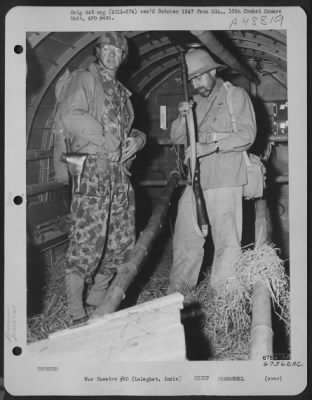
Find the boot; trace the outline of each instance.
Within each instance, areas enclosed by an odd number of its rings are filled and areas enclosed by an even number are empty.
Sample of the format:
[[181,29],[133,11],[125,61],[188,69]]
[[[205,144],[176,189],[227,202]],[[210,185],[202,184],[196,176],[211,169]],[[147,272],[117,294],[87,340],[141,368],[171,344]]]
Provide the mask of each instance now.
[[77,274],[73,273],[66,274],[66,279],[68,298],[68,303],[69,313],[72,320],[72,325],[79,325],[87,321],[87,316],[83,306],[84,279]]
[[178,292],[183,294],[187,288],[188,286],[188,284],[187,283],[179,282],[170,282],[169,280],[169,284],[166,293],[168,295]]
[[89,292],[86,301],[87,306],[92,306],[96,307],[103,303],[104,298],[106,294],[106,292],[115,274],[111,271],[108,271],[104,274],[99,273],[95,276],[94,281],[94,283]]

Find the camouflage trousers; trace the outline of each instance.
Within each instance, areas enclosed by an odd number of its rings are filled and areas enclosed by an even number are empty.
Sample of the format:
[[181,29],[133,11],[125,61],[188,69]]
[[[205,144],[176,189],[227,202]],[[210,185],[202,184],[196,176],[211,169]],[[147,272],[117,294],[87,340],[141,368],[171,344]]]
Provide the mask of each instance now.
[[134,192],[128,178],[118,163],[113,163],[95,156],[88,156],[81,180],[81,189],[79,194],[73,194],[71,205],[71,221],[68,251],[66,257],[67,273],[77,274],[84,280],[92,279],[96,273],[101,274],[111,271],[115,271],[118,266],[125,262],[135,242],[135,207]]

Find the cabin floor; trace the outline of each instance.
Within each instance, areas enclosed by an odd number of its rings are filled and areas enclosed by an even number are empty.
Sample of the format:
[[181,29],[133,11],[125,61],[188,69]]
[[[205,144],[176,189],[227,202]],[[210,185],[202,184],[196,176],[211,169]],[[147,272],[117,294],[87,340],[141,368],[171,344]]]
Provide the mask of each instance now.
[[[46,338],[49,334],[62,329],[66,329],[69,325],[69,319],[67,313],[67,304],[65,278],[65,258],[67,247],[67,242],[54,248],[52,248],[44,252],[40,252],[34,247],[29,246],[28,253],[28,273],[27,278],[28,294],[27,298],[28,322],[28,341],[32,342]],[[167,237],[164,241],[162,236],[157,242],[136,281],[129,289],[125,301],[121,304],[120,309],[124,308],[165,295],[167,287],[169,272],[172,261],[171,246],[171,238]],[[143,293],[146,286],[151,284],[151,280],[156,277],[163,280],[164,286],[161,290],[157,289],[155,295]]]
[[[67,301],[65,283],[65,255],[68,244],[64,243],[53,249],[40,253],[33,249],[29,248],[29,257],[32,261],[28,266],[28,343],[44,339],[51,333],[68,328],[69,320],[67,313]],[[211,260],[211,253],[208,249],[204,265],[208,266],[202,273],[199,279],[199,288],[188,293],[183,293],[185,297],[184,309],[181,314],[181,320],[184,326],[187,356],[188,360],[247,360],[249,352],[249,332],[242,331],[231,337],[231,344],[227,343],[231,335],[224,335],[224,344],[219,334],[217,346],[209,335],[209,326],[215,318],[204,314],[202,309],[209,310],[209,303],[213,304],[213,298],[214,294],[209,285],[209,267]],[[166,295],[169,273],[172,262],[172,227],[170,220],[154,244],[153,248],[136,280],[128,290],[126,298],[120,307],[122,309]],[[273,314],[273,331],[278,333],[276,344],[278,353],[289,354],[288,339],[285,333],[285,328]],[[206,303],[203,308],[202,301]],[[212,243],[207,243],[208,248]]]
[[[218,317],[214,313],[215,298],[209,282],[210,267],[213,255],[213,244],[210,235],[205,246],[205,256],[199,280],[198,288],[185,293],[184,309],[181,314],[181,320],[184,326],[186,343],[187,359],[192,360],[248,360],[249,348],[249,331],[242,330],[229,336],[227,332],[218,332],[218,343],[216,343],[215,333],[212,329]],[[69,320],[67,313],[67,302],[65,282],[65,258],[67,242],[51,249],[41,252],[34,246],[28,245],[27,281],[28,293],[28,342],[32,342],[47,338],[50,333],[68,328]],[[177,202],[180,194],[177,190],[172,199],[167,221],[158,237],[154,242],[153,247],[135,281],[128,289],[126,298],[120,306],[120,309],[129,307],[161,297],[166,295],[169,273],[172,263],[172,240]],[[138,234],[144,229],[159,196],[158,192],[151,197],[146,195],[142,189],[137,189],[138,199],[137,209],[141,211],[137,217],[137,230]],[[242,245],[246,248],[255,242],[255,210],[253,202],[245,201]],[[272,322],[274,333],[274,351],[287,356],[289,352],[289,339],[284,325],[272,311]],[[285,264],[286,270],[289,265]]]

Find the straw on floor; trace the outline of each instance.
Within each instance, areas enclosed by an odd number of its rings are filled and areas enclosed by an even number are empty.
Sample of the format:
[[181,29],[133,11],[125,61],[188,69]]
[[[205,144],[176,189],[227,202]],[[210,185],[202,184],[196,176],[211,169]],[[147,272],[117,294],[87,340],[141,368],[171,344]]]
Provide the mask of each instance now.
[[[185,306],[195,303],[200,305],[202,315],[201,322],[202,333],[207,337],[212,349],[212,359],[219,360],[241,360],[248,359],[251,321],[252,291],[253,286],[259,279],[263,280],[271,295],[275,313],[283,323],[288,335],[290,326],[289,299],[289,279],[285,272],[284,263],[279,256],[279,251],[274,246],[264,245],[255,250],[244,250],[233,265],[233,273],[221,290],[217,293],[211,288],[209,274],[194,288],[186,288],[184,292],[185,298]],[[51,333],[68,327],[67,303],[64,274],[64,248],[55,253],[55,260],[47,265],[47,277],[42,312],[28,319],[28,341],[32,342],[46,338]],[[171,251],[171,246],[165,246],[164,253],[159,260],[160,265],[145,283],[141,285],[137,303],[142,303],[166,295],[169,271],[172,262]]]

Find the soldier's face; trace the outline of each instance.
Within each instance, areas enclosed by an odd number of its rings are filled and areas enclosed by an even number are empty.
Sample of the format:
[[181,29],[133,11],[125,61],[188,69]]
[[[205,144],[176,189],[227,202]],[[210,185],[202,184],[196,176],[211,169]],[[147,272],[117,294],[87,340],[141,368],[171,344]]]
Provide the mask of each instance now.
[[98,46],[98,57],[101,62],[106,69],[113,71],[117,71],[123,59],[123,50],[119,48],[112,45],[107,44],[103,44]]
[[191,83],[196,92],[203,97],[209,97],[214,86],[216,82],[215,74],[215,70],[213,70],[196,77],[191,80]]

